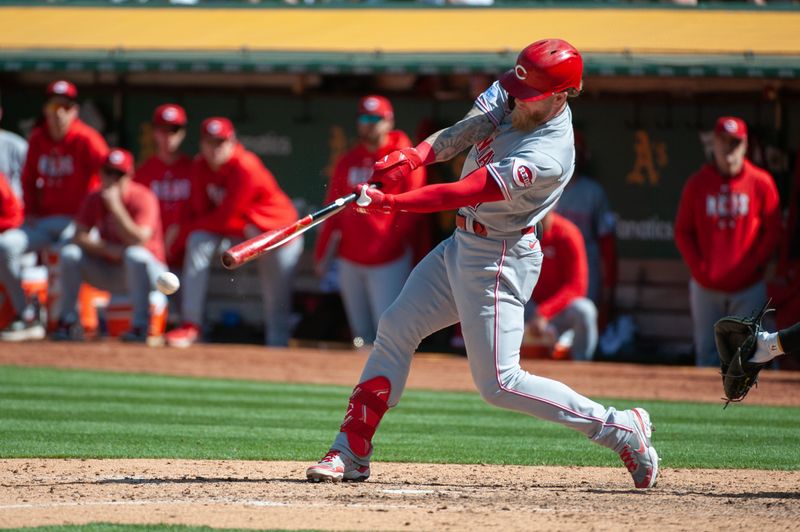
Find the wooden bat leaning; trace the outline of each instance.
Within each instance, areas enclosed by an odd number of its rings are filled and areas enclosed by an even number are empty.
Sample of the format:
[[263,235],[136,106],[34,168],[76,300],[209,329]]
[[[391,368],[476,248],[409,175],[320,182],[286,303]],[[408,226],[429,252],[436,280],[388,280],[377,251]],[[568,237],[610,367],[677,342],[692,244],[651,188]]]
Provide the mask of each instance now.
[[231,247],[223,253],[221,258],[223,266],[227,269],[235,269],[272,250],[277,248],[300,235],[338,213],[347,205],[358,199],[361,205],[366,196],[363,190],[360,198],[356,192],[339,198],[316,211],[283,228],[270,231],[264,233]]

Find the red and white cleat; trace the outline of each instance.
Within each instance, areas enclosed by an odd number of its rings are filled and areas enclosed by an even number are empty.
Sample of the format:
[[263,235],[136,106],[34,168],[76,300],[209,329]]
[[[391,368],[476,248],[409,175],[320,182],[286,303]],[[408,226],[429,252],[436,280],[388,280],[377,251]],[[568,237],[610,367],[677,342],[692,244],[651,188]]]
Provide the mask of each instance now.
[[634,430],[629,437],[619,455],[625,464],[633,479],[636,488],[650,488],[656,486],[659,470],[659,457],[651,443],[652,427],[648,412],[640,408],[634,408],[630,412],[634,422]]
[[349,457],[337,450],[330,450],[318,463],[308,468],[306,472],[308,480],[312,482],[323,482],[328,481],[332,482],[347,481],[365,481],[370,475],[370,470],[369,466],[362,466],[352,461]]
[[184,324],[184,325],[165,334],[165,340],[168,346],[180,348],[185,348],[189,347],[197,341],[199,337],[199,329],[196,325],[190,324]]

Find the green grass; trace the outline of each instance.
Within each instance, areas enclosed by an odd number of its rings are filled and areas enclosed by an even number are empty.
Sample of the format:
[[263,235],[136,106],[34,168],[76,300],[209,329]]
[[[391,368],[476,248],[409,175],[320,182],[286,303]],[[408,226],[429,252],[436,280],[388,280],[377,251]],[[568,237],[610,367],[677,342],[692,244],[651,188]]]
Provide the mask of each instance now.
[[[316,460],[324,453],[338,429],[350,391],[348,387],[240,381],[0,366],[0,457],[155,458],[282,460]],[[584,436],[562,426],[489,406],[476,394],[410,390],[386,417],[376,437],[375,460],[414,462],[617,466],[620,461],[614,453],[588,442]],[[642,406],[648,409],[658,430],[653,438],[665,467],[706,468],[800,469],[800,453],[787,453],[800,439],[800,408],[772,407],[738,404],[723,410],[721,404],[651,401],[603,400],[599,402],[621,408]]]

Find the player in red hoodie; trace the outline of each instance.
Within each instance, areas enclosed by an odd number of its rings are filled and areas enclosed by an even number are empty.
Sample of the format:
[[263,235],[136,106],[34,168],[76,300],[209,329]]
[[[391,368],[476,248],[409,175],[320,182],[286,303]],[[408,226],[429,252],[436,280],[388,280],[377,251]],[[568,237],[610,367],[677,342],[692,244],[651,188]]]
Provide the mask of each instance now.
[[719,361],[713,334],[713,323],[727,315],[751,315],[766,302],[765,268],[775,250],[781,227],[778,192],[772,176],[766,171],[755,166],[746,158],[747,142],[747,127],[742,119],[735,117],[720,117],[716,123],[713,138],[713,163],[705,165],[687,181],[683,191],[675,224],[675,242],[691,272],[690,299],[693,319],[696,362],[698,366],[719,366]]
[[540,276],[526,310],[526,321],[528,329],[534,336],[547,337],[553,342],[566,331],[571,330],[574,334],[570,351],[573,360],[592,360],[598,339],[597,308],[588,297],[588,261],[584,241],[579,228],[573,222],[551,210],[542,220],[543,232],[541,240],[542,251],[544,256]]
[[[338,269],[341,294],[350,327],[356,345],[371,344],[375,341],[379,317],[396,298],[411,270],[414,239],[421,229],[424,214],[399,212],[381,216],[366,216],[353,205],[325,223],[317,241],[315,252],[319,274],[323,274],[329,258],[338,257]],[[361,99],[358,110],[357,125],[360,142],[338,160],[331,178],[325,202],[330,202],[349,193],[358,185],[370,179],[375,162],[394,151],[412,146],[410,140],[402,131],[394,129],[394,113],[390,102],[382,96],[370,95]],[[424,186],[426,182],[425,168],[419,168],[393,187],[392,193],[401,193]]]
[[28,152],[22,175],[25,222],[21,228],[7,231],[0,237],[0,283],[6,286],[17,317],[0,335],[3,340],[18,341],[43,338],[46,334],[32,304],[26,300],[20,281],[20,257],[30,250],[38,251],[51,246],[60,247],[74,235],[73,219],[87,194],[99,185],[98,171],[108,152],[108,146],[100,134],[78,118],[77,89],[71,82],[60,80],[50,84],[46,89],[47,100],[43,109],[45,121],[31,132]]
[[185,110],[179,105],[169,103],[158,106],[155,110],[152,118],[153,136],[156,147],[156,153],[148,159],[136,170],[135,181],[148,186],[158,199],[163,229],[165,246],[173,252],[167,259],[169,266],[174,269],[182,265],[185,242],[176,242],[180,226],[188,222],[191,216],[191,177],[192,159],[180,151],[180,147],[186,135],[187,116]]
[[[166,334],[166,342],[173,347],[187,347],[198,340],[204,312],[204,307],[211,262],[221,248],[227,248],[233,242],[293,223],[298,217],[294,205],[256,155],[246,149],[237,141],[233,125],[227,118],[213,117],[202,122],[201,129],[200,155],[195,159],[192,170],[192,219],[181,225],[181,233],[188,236],[183,270],[181,307],[183,326]],[[292,278],[294,269],[303,249],[303,241],[302,236],[256,260],[260,279],[266,320],[266,344],[273,346],[284,346],[288,344]]]

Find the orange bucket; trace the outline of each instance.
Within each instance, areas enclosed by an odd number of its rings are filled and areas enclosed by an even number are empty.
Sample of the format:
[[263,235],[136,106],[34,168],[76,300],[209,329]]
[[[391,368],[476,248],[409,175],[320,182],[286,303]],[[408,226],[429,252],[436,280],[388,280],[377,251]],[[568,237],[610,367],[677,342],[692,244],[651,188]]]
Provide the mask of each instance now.
[[535,337],[526,330],[524,334],[522,344],[520,348],[520,357],[524,359],[536,359],[571,360],[571,354],[570,347],[557,342],[553,344],[542,338]]
[[[112,337],[117,337],[130,330],[133,310],[130,298],[126,295],[113,294],[109,300],[105,310],[105,316],[108,335]],[[151,291],[149,296],[150,304],[150,321],[148,335],[152,337],[159,337],[164,334],[166,327],[168,308],[166,296],[158,291]]]

